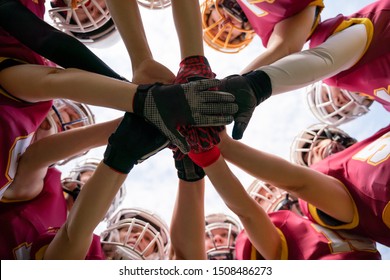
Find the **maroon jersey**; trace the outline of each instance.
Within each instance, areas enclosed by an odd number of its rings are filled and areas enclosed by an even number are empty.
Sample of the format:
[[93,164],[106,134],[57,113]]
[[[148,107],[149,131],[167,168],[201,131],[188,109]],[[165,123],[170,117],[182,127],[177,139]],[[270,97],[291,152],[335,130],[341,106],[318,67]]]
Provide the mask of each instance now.
[[321,225],[334,229],[348,229],[357,234],[363,235],[387,246],[390,246],[390,125],[382,129],[372,136],[351,146],[345,150],[330,156],[319,162],[310,166],[315,170],[333,177],[337,179],[343,184],[353,199],[355,206],[355,217],[351,223],[334,226],[329,225],[323,220],[314,206],[304,201],[300,200],[300,205],[303,212],[312,220]]
[[[32,64],[49,65],[53,65],[53,64],[30,49],[21,43],[16,39],[8,34],[4,29],[0,27],[0,57],[4,57],[17,58],[21,60]],[[32,0],[19,0],[22,4],[35,14],[38,17],[43,20],[45,11],[45,0],[34,1]]]
[[15,175],[19,156],[23,153],[30,144],[33,138],[34,133],[45,118],[52,105],[52,101],[33,103],[21,102],[11,98],[6,97],[0,89],[0,144],[2,148],[2,156],[0,160],[0,198],[3,196],[4,192],[13,180]]
[[[354,92],[359,92],[373,97],[374,99],[383,104],[386,109],[390,111],[390,52],[389,44],[384,42],[390,42],[390,27],[389,23],[390,13],[390,0],[376,1],[357,12],[349,16],[338,15],[337,17],[322,22],[316,29],[311,37],[310,48],[317,46],[325,41],[332,35],[345,29],[354,24],[365,24],[367,31],[368,39],[366,49],[364,54],[356,64],[347,70],[341,72],[323,81],[329,85],[342,88]],[[348,42],[340,42],[344,44],[348,44]]]
[[[269,39],[273,31],[276,24],[281,21],[297,14],[309,6],[317,6],[320,12],[324,7],[323,0],[288,0],[268,1],[270,0],[260,1],[236,0],[244,12],[249,22],[256,33],[261,39],[264,47],[267,47]],[[314,29],[319,20],[319,13],[318,14],[312,29]]]
[[[354,235],[346,231],[335,231],[321,226],[312,222],[305,218],[287,210],[282,210],[268,214],[270,219],[277,228],[281,237],[282,245],[281,259],[288,260],[377,260],[381,259],[380,253],[377,251],[375,243],[369,239]],[[263,259],[252,245],[244,229],[238,236],[236,240],[236,258],[240,260],[250,260]]]
[[31,200],[16,202],[0,202],[0,222],[1,226],[0,237],[0,259],[29,259],[31,246],[34,241],[43,233],[47,232],[51,229],[60,227],[66,221],[67,215],[67,208],[61,185],[61,174],[56,168],[49,168],[44,181],[44,186],[40,194]]

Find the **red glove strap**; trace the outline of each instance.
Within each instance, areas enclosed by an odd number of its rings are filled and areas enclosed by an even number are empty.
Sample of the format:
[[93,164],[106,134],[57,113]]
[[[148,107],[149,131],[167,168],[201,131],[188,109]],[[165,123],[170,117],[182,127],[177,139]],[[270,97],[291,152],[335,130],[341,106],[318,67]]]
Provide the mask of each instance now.
[[214,146],[213,148],[207,151],[199,153],[196,153],[192,151],[189,152],[188,155],[193,162],[199,166],[203,168],[208,166],[212,164],[216,161],[217,161],[220,155],[220,151],[218,147]]

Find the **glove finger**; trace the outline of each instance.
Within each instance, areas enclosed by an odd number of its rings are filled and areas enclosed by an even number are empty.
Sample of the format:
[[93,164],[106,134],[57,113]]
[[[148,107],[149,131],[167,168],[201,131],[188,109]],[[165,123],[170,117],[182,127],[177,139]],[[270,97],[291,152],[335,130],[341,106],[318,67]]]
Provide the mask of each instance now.
[[228,92],[217,90],[207,90],[205,91],[200,91],[198,94],[199,98],[204,102],[210,102],[208,103],[219,102],[235,102],[235,96],[232,94]]
[[205,79],[201,80],[195,81],[189,83],[194,85],[194,90],[199,91],[207,90],[207,89],[219,86],[220,84],[221,86],[221,81],[218,79]]
[[248,123],[240,122],[235,122],[234,127],[233,125],[232,135],[233,139],[238,140],[240,140],[243,136],[243,134],[247,127]]
[[212,115],[203,115],[202,117],[196,118],[196,124],[192,126],[221,126],[228,125],[233,122],[234,119],[233,116],[229,115],[224,116]]
[[193,113],[198,113],[202,115],[235,115],[238,111],[238,105],[234,103],[200,103],[195,109],[194,107]]

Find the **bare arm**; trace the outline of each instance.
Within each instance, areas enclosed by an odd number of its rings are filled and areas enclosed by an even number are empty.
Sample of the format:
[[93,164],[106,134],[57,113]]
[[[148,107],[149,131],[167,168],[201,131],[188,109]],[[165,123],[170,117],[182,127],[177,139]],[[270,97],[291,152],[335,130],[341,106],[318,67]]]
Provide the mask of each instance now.
[[135,0],[123,0],[119,1],[115,0],[105,0],[118,30],[125,45],[131,61],[133,76],[132,82],[139,84],[142,84],[158,82],[167,83],[172,83],[175,77],[175,75],[166,67],[153,59],[153,56],[149,46],[137,1]]
[[309,168],[293,164],[284,159],[252,148],[238,141],[232,139],[223,131],[220,147],[221,152],[228,161],[233,163],[253,176],[283,189],[308,202],[335,218],[344,222],[351,222],[354,215],[354,204],[351,198],[341,182],[334,178],[321,173]]
[[173,258],[179,260],[199,260],[206,259],[205,244],[205,235],[204,192],[204,178],[195,182],[187,182],[183,180],[179,180],[179,185],[172,217],[170,228]]
[[203,36],[201,16],[200,8],[198,0],[172,0],[172,9],[174,21],[180,44],[181,58],[183,59],[189,56],[200,55],[204,55],[203,42]]
[[[296,52],[301,51],[307,39],[310,34],[317,7],[315,6],[308,6],[301,12],[276,24],[273,32],[268,42],[267,49],[263,52],[253,61],[241,71],[241,74],[254,70],[262,66],[270,64],[285,56],[289,55]],[[299,33],[295,31],[299,29]]]
[[108,122],[92,125],[86,127],[70,130],[46,137],[30,145],[21,158],[19,162],[17,172],[14,181],[4,194],[4,198],[10,200],[23,200],[32,199],[41,192],[43,185],[43,181],[46,175],[48,166],[56,162],[106,144],[109,136],[115,129],[121,119],[117,119]]
[[209,166],[204,168],[206,173],[213,185],[224,201],[227,206],[238,216],[244,227],[252,244],[261,255],[266,259],[279,259],[281,252],[281,238],[275,226],[271,221],[263,209],[249,195],[238,179],[234,175],[230,170],[222,156],[220,156],[216,162]]
[[83,103],[115,109],[123,111],[133,112],[133,99],[138,85],[77,69],[62,69],[28,64],[30,65],[21,65],[10,67],[0,71],[0,84],[6,91],[11,93],[16,97],[29,102],[36,102],[49,100],[59,98],[65,98]]
[[84,259],[92,240],[92,232],[98,224],[104,217],[110,206],[112,200],[128,175],[114,171],[102,162],[96,170],[91,178],[85,184],[70,212],[66,222],[57,233],[55,237],[46,250],[44,257],[46,259]]

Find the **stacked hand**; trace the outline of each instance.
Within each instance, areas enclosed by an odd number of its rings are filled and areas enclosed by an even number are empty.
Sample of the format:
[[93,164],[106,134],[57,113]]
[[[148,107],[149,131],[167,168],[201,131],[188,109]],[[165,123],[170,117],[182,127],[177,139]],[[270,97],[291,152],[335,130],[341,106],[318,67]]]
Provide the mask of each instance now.
[[234,102],[234,97],[232,94],[214,90],[209,90],[221,85],[221,81],[214,79],[194,81],[185,84],[169,85],[156,84],[152,85],[143,85],[139,86],[135,95],[133,107],[135,114],[145,117],[150,122],[156,126],[168,139],[184,153],[188,153],[190,149],[185,139],[179,132],[177,128],[184,125],[203,126],[216,126],[227,125],[233,121],[233,115],[238,111],[238,106]]

